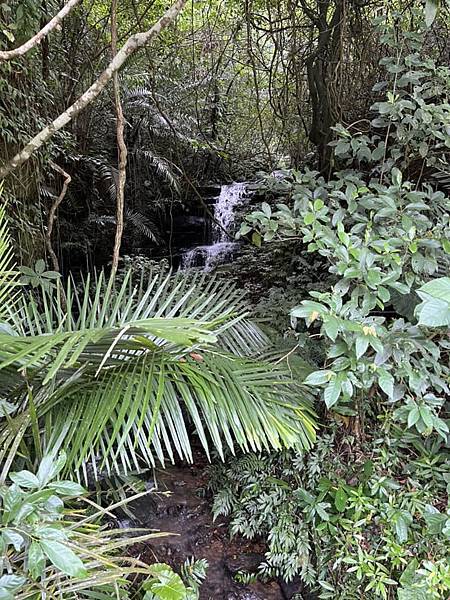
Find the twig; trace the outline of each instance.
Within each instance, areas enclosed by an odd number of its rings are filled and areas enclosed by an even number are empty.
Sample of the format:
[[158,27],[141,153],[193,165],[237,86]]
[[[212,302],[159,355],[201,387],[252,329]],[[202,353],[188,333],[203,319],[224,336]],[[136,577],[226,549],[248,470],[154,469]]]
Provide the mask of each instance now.
[[54,271],[60,273],[60,265],[56,254],[54,251],[51,240],[54,222],[56,217],[56,211],[66,196],[67,190],[72,178],[66,171],[52,161],[49,162],[52,169],[59,173],[64,179],[64,183],[59,196],[53,203],[49,211],[47,231],[46,236],[46,245],[51,258]]

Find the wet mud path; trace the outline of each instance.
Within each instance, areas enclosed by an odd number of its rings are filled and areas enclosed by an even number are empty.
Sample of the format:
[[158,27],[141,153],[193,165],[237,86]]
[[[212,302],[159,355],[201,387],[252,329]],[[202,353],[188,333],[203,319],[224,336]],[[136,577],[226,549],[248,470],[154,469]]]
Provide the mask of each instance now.
[[188,557],[205,558],[209,564],[206,580],[201,589],[200,600],[291,600],[294,595],[294,587],[274,581],[265,583],[259,582],[247,584],[238,583],[234,577],[239,570],[254,572],[264,557],[264,543],[253,540],[230,539],[225,519],[213,522],[210,507],[210,500],[198,492],[207,485],[204,460],[199,454],[197,465],[176,466],[157,471],[158,491],[132,504],[132,510],[140,525],[164,532],[169,532],[174,535],[156,538],[139,547],[140,558],[147,562],[165,562],[177,569]]

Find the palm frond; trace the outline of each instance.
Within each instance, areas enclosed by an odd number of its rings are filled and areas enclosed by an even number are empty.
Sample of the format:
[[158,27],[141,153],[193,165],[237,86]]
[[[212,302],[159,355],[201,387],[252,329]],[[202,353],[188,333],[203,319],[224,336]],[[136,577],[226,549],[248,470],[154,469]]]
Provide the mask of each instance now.
[[[156,224],[139,212],[131,209],[126,209],[124,212],[124,218],[125,224],[130,224],[138,231],[153,242],[157,243],[161,240],[159,230]],[[90,214],[87,222],[96,224],[103,227],[106,225],[116,225],[116,217],[111,215],[100,215]]]
[[[6,208],[3,204],[0,208],[0,328],[4,317],[4,309],[6,305],[12,306],[17,295],[17,281],[19,273],[14,269],[13,256],[13,252],[8,231],[6,215]],[[1,194],[1,186],[0,188],[0,196]]]
[[150,167],[155,169],[158,175],[166,181],[174,191],[179,192],[180,188],[179,176],[181,173],[180,169],[175,165],[164,158],[148,150],[138,149],[133,152],[131,156],[136,160],[142,159],[143,158]]
[[134,282],[128,273],[119,289],[102,274],[92,280],[87,278],[79,293],[70,280],[65,291],[67,311],[61,309],[61,288],[42,298],[43,311],[32,297],[24,297],[20,305],[9,311],[9,322],[15,335],[0,334],[0,391],[6,391],[16,407],[15,413],[3,419],[0,429],[0,461],[8,466],[16,453],[30,446],[21,442],[38,426],[38,435],[44,451],[55,451],[62,442],[68,450],[68,469],[87,479],[89,470],[94,473],[126,472],[178,457],[192,461],[191,434],[194,430],[207,454],[212,444],[222,456],[225,447],[256,450],[292,446],[309,447],[314,439],[314,417],[308,392],[295,382],[284,367],[260,360],[256,357],[267,345],[267,338],[247,317],[247,310],[239,292],[203,274],[188,278],[180,274],[160,273]]

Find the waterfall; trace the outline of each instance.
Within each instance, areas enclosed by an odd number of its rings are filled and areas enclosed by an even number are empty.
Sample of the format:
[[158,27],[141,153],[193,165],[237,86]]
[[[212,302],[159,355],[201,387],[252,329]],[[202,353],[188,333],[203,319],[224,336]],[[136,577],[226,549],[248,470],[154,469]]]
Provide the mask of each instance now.
[[227,185],[223,185],[214,205],[214,222],[212,228],[212,240],[210,245],[205,245],[197,246],[183,253],[181,267],[183,270],[196,266],[203,266],[204,271],[210,271],[213,267],[226,262],[231,258],[238,243],[230,240],[228,233],[230,233],[234,224],[235,212],[236,207],[241,204],[246,190],[246,183],[234,183]]

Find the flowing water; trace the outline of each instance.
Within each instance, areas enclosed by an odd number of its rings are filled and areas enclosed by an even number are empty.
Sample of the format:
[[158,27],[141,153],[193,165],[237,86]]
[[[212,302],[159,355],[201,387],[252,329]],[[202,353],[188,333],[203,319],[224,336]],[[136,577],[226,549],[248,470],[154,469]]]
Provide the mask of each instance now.
[[193,267],[202,267],[206,272],[218,265],[225,263],[231,259],[238,243],[230,240],[232,239],[231,233],[233,228],[235,216],[235,209],[242,203],[246,190],[246,183],[233,183],[228,185],[223,185],[214,205],[214,220],[212,228],[212,237],[211,244],[198,246],[188,250],[183,253],[181,267],[184,270]]

